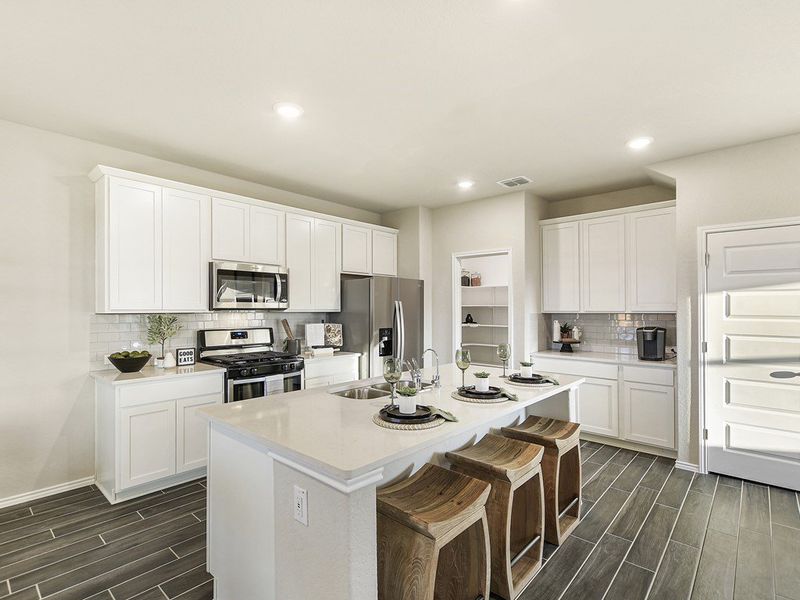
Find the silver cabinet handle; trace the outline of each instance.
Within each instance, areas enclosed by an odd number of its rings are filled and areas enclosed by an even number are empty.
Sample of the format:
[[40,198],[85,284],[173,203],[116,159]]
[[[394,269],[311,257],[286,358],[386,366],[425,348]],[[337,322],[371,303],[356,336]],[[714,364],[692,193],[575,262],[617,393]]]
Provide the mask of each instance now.
[[783,379],[788,379],[796,377],[800,377],[800,372],[788,371],[777,371],[770,373],[770,377],[774,378]]

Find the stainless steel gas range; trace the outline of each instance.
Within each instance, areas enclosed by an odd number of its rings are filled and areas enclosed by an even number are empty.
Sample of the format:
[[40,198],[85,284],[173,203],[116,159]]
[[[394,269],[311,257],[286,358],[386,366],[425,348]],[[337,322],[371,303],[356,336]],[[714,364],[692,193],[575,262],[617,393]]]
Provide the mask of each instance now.
[[272,328],[245,328],[243,329],[219,329],[198,331],[198,351],[201,362],[226,368],[226,402],[233,402],[304,389],[304,362],[302,357],[273,350],[274,339]]

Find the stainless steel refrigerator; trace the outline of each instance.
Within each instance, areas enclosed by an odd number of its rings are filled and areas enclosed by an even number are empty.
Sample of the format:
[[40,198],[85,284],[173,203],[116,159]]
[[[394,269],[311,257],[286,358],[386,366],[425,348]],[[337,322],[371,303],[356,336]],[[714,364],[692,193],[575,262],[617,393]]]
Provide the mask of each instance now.
[[424,282],[419,280],[390,277],[365,277],[361,278],[343,278],[341,284],[341,312],[339,318],[343,326],[343,351],[361,352],[360,367],[360,378],[379,376],[383,371],[383,361],[390,356],[407,360],[413,357],[419,360],[423,351],[424,319]]

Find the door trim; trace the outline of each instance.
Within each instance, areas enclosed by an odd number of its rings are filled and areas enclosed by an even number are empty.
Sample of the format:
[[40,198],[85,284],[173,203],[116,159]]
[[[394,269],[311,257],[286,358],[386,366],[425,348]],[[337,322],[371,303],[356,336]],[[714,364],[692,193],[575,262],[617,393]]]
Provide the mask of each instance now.
[[698,401],[699,405],[698,426],[699,458],[696,472],[707,473],[707,445],[704,433],[706,429],[707,420],[706,416],[706,397],[707,373],[705,356],[703,350],[703,345],[707,338],[706,300],[707,294],[707,267],[705,259],[708,251],[708,237],[712,234],[779,227],[800,225],[800,218],[795,217],[743,222],[720,225],[698,227],[697,253],[698,313],[698,332],[697,339],[692,341],[698,356]]

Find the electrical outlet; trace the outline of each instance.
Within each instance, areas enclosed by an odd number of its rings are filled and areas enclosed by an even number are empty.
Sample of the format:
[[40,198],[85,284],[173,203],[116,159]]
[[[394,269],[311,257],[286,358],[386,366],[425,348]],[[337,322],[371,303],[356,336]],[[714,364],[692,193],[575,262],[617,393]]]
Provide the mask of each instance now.
[[307,494],[306,490],[296,485],[294,487],[294,519],[305,526],[308,526],[308,515]]

